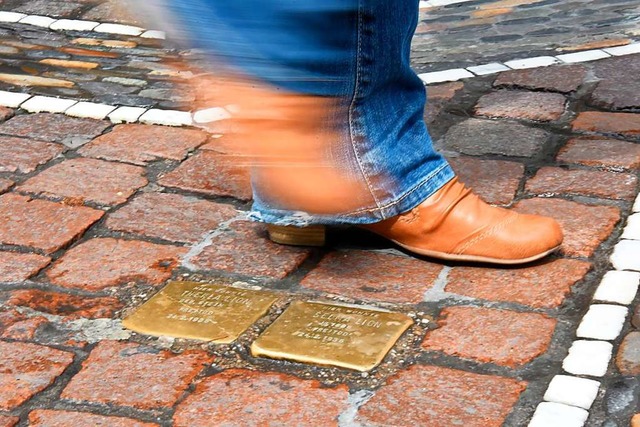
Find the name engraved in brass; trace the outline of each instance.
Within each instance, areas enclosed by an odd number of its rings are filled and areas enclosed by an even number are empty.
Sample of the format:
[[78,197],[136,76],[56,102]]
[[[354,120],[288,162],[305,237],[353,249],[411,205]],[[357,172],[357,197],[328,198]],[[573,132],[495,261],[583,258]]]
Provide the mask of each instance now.
[[218,343],[231,343],[264,314],[278,298],[274,293],[236,288],[209,283],[203,283],[175,281],[170,283],[148,301],[142,305],[132,314],[123,320],[123,325],[127,328],[140,333],[156,336],[164,336],[211,341]]
[[333,305],[321,303],[295,301],[258,338],[251,346],[252,355],[309,363],[342,367],[359,371],[367,371],[377,366],[399,338],[412,324],[412,319],[403,314],[365,309],[352,306]]

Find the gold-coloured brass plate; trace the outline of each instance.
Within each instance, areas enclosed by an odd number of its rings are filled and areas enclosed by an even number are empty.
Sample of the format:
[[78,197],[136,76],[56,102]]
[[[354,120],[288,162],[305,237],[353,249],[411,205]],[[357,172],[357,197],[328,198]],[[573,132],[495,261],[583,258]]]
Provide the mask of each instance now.
[[252,355],[280,359],[284,359],[307,363],[336,366],[361,371],[367,371],[377,366],[399,338],[412,324],[412,320],[404,314],[366,309],[353,306],[332,305],[321,303],[295,301],[258,338],[251,346]]
[[156,336],[164,336],[211,341],[218,343],[229,343],[233,341],[268,311],[271,306],[278,298],[274,293],[236,288],[209,283],[183,282],[175,281],[170,283],[123,321],[123,325],[127,328],[140,333]]

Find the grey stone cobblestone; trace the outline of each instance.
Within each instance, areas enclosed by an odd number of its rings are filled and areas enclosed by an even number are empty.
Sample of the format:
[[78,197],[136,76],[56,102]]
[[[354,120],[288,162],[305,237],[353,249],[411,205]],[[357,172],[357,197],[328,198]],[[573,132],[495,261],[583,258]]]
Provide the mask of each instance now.
[[[640,4],[639,0],[599,1],[582,0],[578,1],[538,1],[532,0],[504,1],[474,1],[423,10],[420,16],[418,31],[413,43],[413,64],[419,72],[435,71],[503,60],[507,58],[529,57],[551,50],[568,49],[589,42],[637,37],[640,26]],[[478,14],[503,12],[494,16],[484,16]]]

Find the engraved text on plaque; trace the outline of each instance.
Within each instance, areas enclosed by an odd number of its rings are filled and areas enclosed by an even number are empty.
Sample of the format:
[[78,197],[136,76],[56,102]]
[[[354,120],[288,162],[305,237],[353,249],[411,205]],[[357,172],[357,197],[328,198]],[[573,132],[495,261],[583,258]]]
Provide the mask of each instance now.
[[208,283],[185,282],[175,281],[170,283],[123,321],[123,326],[140,333],[157,336],[165,336],[212,341],[218,343],[229,343],[233,341],[266,312],[278,298],[274,293],[244,289]]

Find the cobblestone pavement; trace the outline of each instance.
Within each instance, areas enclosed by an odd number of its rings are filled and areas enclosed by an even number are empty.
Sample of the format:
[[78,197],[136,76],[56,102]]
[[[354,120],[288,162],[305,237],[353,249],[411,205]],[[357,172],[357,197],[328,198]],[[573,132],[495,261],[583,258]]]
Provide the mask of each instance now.
[[628,43],[640,35],[640,3],[636,0],[504,0],[492,1],[481,0],[448,5],[443,7],[422,9],[420,22],[414,42],[414,66],[419,72],[436,71],[516,58],[569,52],[591,48],[615,46]]
[[[210,147],[210,135],[198,129],[136,124],[115,125],[108,121],[0,107],[0,426],[209,426],[216,425],[413,426],[527,426],[582,426],[628,427],[640,401],[640,316],[636,294],[640,273],[640,203],[636,202],[640,157],[640,54],[585,63],[514,71],[432,86],[426,115],[437,146],[447,155],[460,177],[491,203],[557,217],[567,235],[561,253],[527,267],[510,268],[444,263],[412,257],[363,231],[335,230],[326,249],[285,248],[267,241],[263,227],[243,220],[251,198],[247,172]],[[158,60],[175,61],[185,55],[162,47],[157,40],[89,32],[55,31],[21,24],[0,24],[0,90],[95,100],[114,104],[181,108],[193,100],[185,91],[168,96],[177,73]],[[470,2],[422,11],[434,22],[416,38],[416,64],[426,69],[426,51],[437,67],[486,62],[487,50],[469,51],[452,42],[472,30],[492,37],[518,29],[519,39],[482,39],[483,47],[510,59],[541,50],[604,40],[599,32],[629,37],[637,6],[630,1],[580,2],[502,0]],[[248,346],[293,300],[318,300],[378,307],[409,314],[415,321],[379,367],[368,373],[254,358]],[[235,343],[224,345],[138,335],[122,328],[121,320],[171,279],[259,286],[279,293],[280,301]],[[112,22],[118,14],[111,2],[3,1],[1,10]],[[544,41],[531,32],[538,23],[552,33]],[[475,27],[462,25],[485,16],[496,20]],[[574,27],[569,40],[553,28]]]

